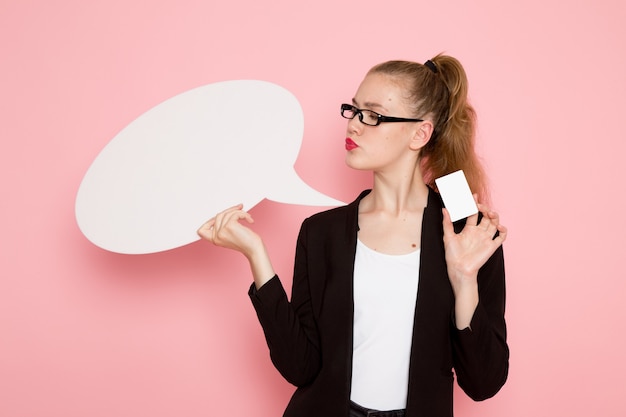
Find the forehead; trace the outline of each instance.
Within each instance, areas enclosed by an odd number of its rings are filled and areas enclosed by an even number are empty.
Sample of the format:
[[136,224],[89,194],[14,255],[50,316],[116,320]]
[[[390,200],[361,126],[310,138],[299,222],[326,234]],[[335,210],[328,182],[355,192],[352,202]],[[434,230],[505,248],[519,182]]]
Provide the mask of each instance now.
[[406,106],[407,104],[403,94],[405,90],[402,81],[388,75],[377,73],[369,73],[361,83],[357,91],[353,100],[355,105],[374,110],[378,109],[387,110],[392,110]]

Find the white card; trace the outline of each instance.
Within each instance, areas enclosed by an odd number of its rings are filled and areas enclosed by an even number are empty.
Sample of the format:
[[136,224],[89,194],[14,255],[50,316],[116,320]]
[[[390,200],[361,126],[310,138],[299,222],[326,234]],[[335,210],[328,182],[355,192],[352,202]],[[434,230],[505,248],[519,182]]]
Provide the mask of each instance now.
[[462,170],[460,170],[434,180],[441,195],[445,206],[447,209],[453,222],[465,218],[478,212],[477,207],[468,183]]

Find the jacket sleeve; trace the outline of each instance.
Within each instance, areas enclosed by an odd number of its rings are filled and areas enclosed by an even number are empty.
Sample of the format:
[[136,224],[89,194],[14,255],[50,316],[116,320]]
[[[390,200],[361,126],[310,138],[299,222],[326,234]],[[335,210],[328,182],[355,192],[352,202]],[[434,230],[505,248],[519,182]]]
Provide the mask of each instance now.
[[252,285],[249,292],[250,297],[265,335],[271,359],[275,367],[287,381],[296,386],[306,385],[313,380],[319,371],[321,362],[319,344],[319,338],[312,310],[307,268],[306,229],[306,219],[302,226],[298,237],[291,302],[288,301],[287,296],[279,278],[275,276],[258,290]]
[[471,399],[478,401],[484,400],[495,395],[504,384],[508,376],[509,360],[509,349],[506,341],[505,304],[505,279],[503,250],[501,246],[480,270],[478,275],[479,297],[479,302],[471,321],[470,327],[459,331],[453,324],[452,335],[453,359],[459,385]]

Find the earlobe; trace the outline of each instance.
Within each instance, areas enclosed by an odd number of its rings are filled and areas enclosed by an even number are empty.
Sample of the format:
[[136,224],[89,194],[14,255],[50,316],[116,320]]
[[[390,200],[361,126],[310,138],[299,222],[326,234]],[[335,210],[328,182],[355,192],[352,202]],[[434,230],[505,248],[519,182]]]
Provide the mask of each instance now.
[[429,141],[432,135],[434,128],[432,122],[426,120],[421,122],[416,129],[414,137],[411,143],[411,149],[418,150],[424,147]]

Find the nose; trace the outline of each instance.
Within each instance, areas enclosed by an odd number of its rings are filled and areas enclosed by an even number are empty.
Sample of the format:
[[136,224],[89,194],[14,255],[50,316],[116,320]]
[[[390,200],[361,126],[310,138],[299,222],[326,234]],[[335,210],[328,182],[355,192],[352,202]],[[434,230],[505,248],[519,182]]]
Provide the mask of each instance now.
[[347,129],[348,133],[360,133],[362,129],[364,124],[360,121],[360,119],[357,114],[354,118],[348,120]]

